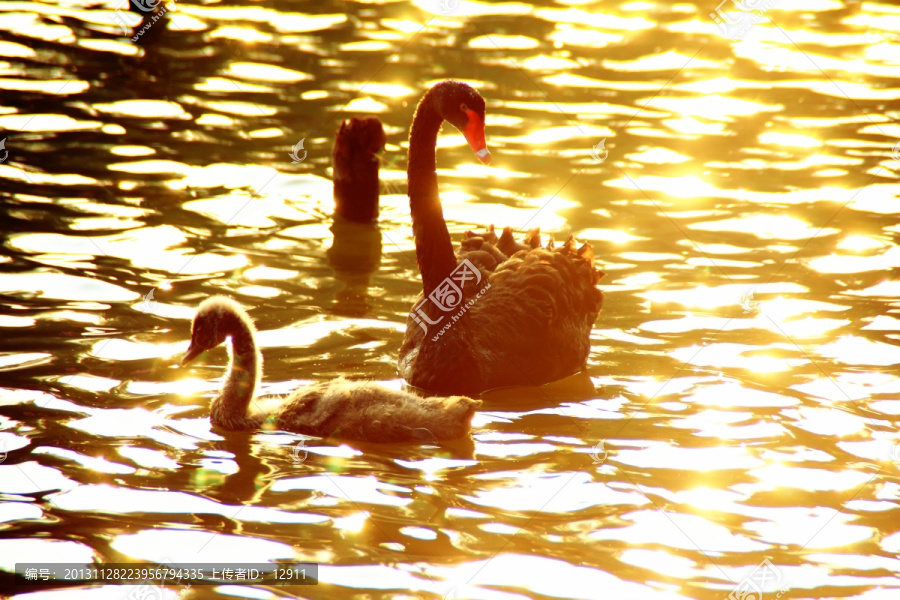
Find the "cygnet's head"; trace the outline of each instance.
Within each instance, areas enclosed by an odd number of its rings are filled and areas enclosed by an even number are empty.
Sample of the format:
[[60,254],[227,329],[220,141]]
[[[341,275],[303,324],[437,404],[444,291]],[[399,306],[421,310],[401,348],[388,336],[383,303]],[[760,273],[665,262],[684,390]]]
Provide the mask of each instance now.
[[221,345],[234,331],[241,321],[253,331],[253,325],[243,308],[235,302],[225,297],[211,297],[203,302],[199,307],[192,323],[192,332],[190,345],[181,362],[182,366],[188,364],[203,352]]

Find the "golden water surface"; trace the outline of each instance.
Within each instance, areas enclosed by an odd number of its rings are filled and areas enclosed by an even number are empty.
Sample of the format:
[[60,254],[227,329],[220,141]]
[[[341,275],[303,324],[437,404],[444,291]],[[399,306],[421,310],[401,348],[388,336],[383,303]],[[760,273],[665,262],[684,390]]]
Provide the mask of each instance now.
[[[0,217],[0,571],[12,572],[16,562],[307,561],[320,563],[318,587],[167,586],[159,598],[334,598],[723,600],[822,599],[896,600],[900,595],[900,451],[898,444],[900,265],[900,8],[890,3],[819,0],[759,2],[750,29],[732,40],[719,28],[715,2],[482,1],[180,0],[136,42],[116,23],[123,1],[0,2]],[[228,354],[219,348],[190,368],[177,367],[197,303],[216,293],[244,304],[257,323],[266,368],[262,392],[274,394],[341,375],[400,386],[395,365],[408,311],[421,286],[415,261],[406,191],[406,139],[415,104],[428,86],[451,76],[476,86],[487,100],[487,139],[495,161],[482,167],[452,127],[439,138],[438,172],[451,235],[491,223],[589,240],[604,271],[605,306],[596,324],[586,374],[554,386],[489,394],[474,421],[474,443],[389,445],[341,443],[276,431],[222,435],[210,430],[207,405],[221,385]],[[380,235],[333,252],[330,155],[335,128],[352,115],[378,115],[386,126]],[[134,588],[86,585],[15,592],[16,599],[124,599]],[[772,575],[758,597],[742,591],[763,563]]]

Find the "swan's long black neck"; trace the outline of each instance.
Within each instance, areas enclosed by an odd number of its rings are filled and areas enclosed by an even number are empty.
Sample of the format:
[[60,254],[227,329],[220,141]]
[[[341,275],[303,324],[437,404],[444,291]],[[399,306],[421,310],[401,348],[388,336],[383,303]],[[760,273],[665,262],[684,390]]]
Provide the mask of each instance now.
[[222,326],[231,337],[232,355],[226,382],[221,394],[211,405],[211,420],[214,425],[231,430],[243,430],[255,427],[257,423],[248,416],[249,405],[255,397],[261,369],[261,357],[255,343],[253,329],[246,319],[236,314],[226,314],[223,320]]
[[335,203],[335,213],[350,221],[362,223],[372,223],[377,221],[379,209],[379,182],[378,165],[373,158],[366,164],[352,165],[358,168],[352,170],[340,171],[335,167],[333,190],[333,195]]
[[457,265],[449,233],[444,219],[438,191],[436,168],[436,148],[437,138],[443,119],[437,109],[435,95],[428,92],[419,104],[410,131],[408,171],[408,191],[416,249],[417,262],[423,279],[424,291],[426,297]]

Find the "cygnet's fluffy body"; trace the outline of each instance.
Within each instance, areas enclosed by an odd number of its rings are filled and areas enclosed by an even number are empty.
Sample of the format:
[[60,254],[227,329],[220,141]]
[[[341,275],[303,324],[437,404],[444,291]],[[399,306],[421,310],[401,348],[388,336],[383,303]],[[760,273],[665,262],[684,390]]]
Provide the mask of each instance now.
[[262,368],[262,359],[255,343],[255,328],[251,319],[237,303],[222,297],[212,297],[201,303],[193,322],[191,344],[181,364],[186,364],[206,350],[216,347],[230,337],[232,344],[232,360],[222,393],[211,403],[210,416],[212,425],[227,430],[252,430],[260,428],[269,417],[277,428],[309,435],[379,442],[426,441],[455,439],[468,434],[472,416],[482,402],[465,397],[423,398],[407,392],[391,390],[374,383],[339,379],[298,389],[280,402],[271,414],[260,411],[254,402]]
[[311,435],[383,442],[416,440],[423,441],[454,439],[468,435],[472,416],[481,402],[465,397],[423,398],[407,392],[393,390],[371,383],[339,379],[313,385],[292,393],[275,422],[278,428]]

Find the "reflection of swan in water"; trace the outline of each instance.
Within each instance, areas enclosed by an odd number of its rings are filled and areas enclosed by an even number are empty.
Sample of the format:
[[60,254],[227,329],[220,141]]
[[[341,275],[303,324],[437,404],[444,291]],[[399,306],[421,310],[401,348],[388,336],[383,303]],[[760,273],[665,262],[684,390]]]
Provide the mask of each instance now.
[[[275,428],[309,435],[379,442],[448,440],[467,436],[472,416],[482,402],[465,397],[423,398],[407,392],[391,390],[370,382],[341,379],[300,388],[285,398],[256,402],[256,390],[261,374],[261,357],[255,342],[255,328],[247,313],[236,303],[222,296],[206,299],[200,306],[193,320],[191,344],[181,363],[187,364],[206,350],[214,348],[231,337],[232,360],[222,393],[213,401],[210,410],[210,420],[215,427],[233,431],[255,430],[270,421]],[[259,411],[251,413],[251,404]]]
[[354,118],[342,124],[336,136],[333,152],[333,190],[335,209],[331,230],[334,236],[333,244],[327,253],[330,266],[334,269],[336,279],[345,286],[337,295],[336,313],[351,316],[363,316],[367,310],[366,299],[370,276],[379,265],[381,254],[381,233],[377,225],[379,209],[379,152],[383,149],[386,139],[381,122],[376,118]]

